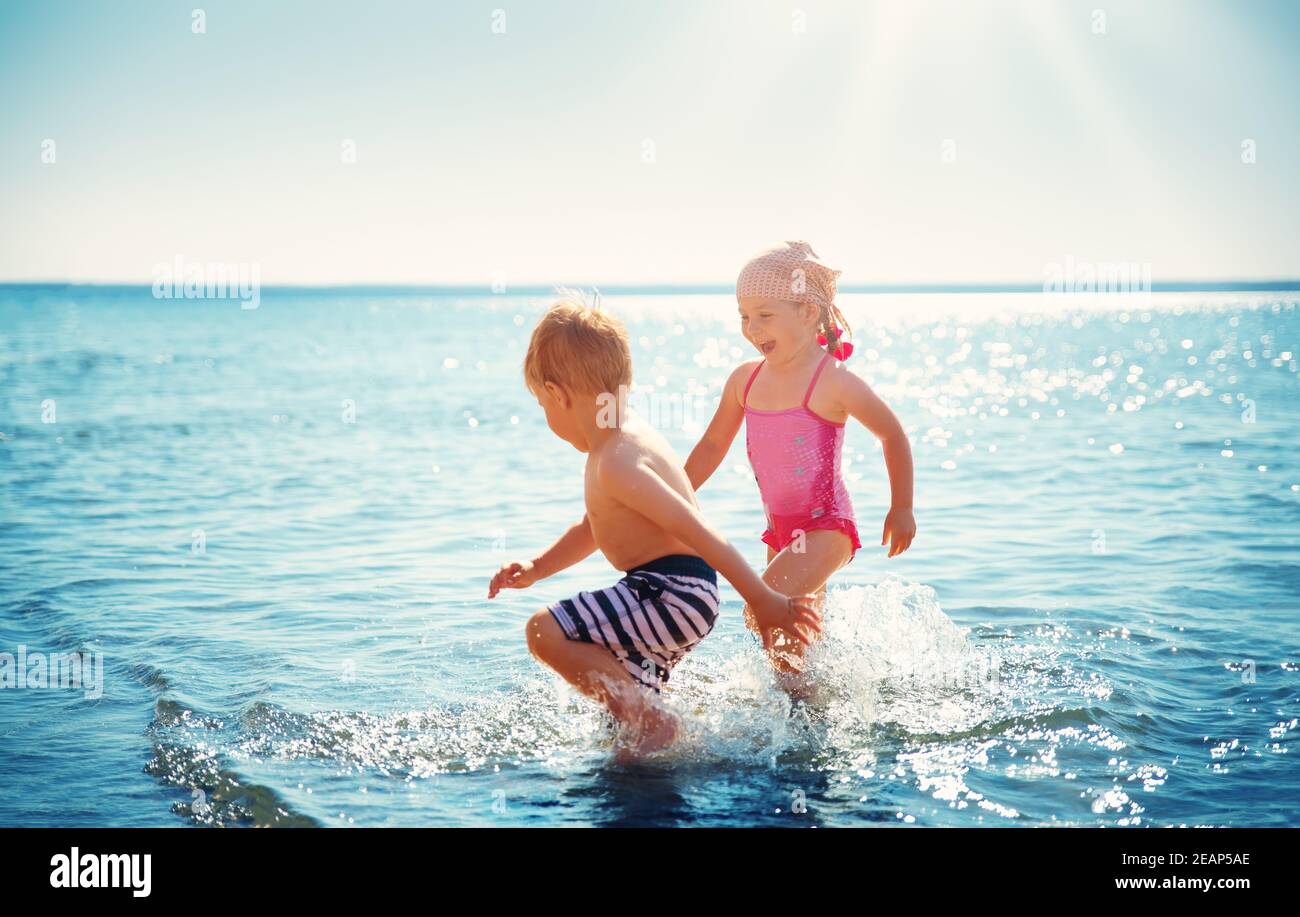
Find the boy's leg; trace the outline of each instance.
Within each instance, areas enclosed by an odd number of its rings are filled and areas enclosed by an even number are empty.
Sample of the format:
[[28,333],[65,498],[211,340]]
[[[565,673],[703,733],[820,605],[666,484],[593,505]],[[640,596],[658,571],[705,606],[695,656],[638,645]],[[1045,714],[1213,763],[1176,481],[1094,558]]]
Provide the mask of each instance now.
[[653,702],[646,688],[637,682],[617,659],[604,647],[568,639],[549,611],[543,608],[529,620],[526,629],[528,645],[534,656],[554,670],[585,695],[604,704],[627,731],[628,744],[633,755],[648,753],[669,744],[676,735],[676,721],[672,714]]
[[[768,547],[769,563],[762,577],[774,590],[786,595],[817,594],[819,609],[824,603],[826,581],[852,557],[852,540],[845,533],[834,530],[813,530],[804,535],[804,551],[796,554],[793,543],[778,554]],[[775,670],[782,673],[796,673],[802,670],[805,645],[792,636],[784,635],[778,630],[775,634],[774,646],[768,649]],[[754,630],[752,617],[746,605],[745,618],[747,624]]]

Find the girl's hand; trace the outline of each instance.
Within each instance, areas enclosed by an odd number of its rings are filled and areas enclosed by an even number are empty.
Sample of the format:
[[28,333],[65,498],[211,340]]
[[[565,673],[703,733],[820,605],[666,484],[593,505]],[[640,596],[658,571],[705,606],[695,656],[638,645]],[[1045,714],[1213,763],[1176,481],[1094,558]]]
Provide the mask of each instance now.
[[493,577],[489,586],[488,599],[494,598],[502,588],[519,589],[526,588],[536,582],[535,565],[531,560],[524,562],[511,562],[503,565]]
[[881,545],[890,540],[890,549],[887,557],[892,557],[905,551],[911,544],[916,532],[916,525],[911,508],[903,507],[895,507],[890,510],[884,522]]

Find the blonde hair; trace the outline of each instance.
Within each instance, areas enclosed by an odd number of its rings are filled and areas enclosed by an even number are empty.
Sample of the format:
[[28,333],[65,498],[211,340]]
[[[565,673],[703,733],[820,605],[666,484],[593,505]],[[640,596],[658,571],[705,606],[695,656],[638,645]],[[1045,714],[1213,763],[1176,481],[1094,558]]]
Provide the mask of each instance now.
[[[819,327],[820,333],[828,340],[825,348],[826,352],[834,356],[839,349],[840,343],[844,336],[851,335],[851,326],[836,304],[832,302],[828,305],[820,305],[820,314]],[[836,335],[835,330],[837,324],[846,335]]]
[[618,393],[620,385],[630,386],[632,381],[632,364],[628,332],[621,320],[600,308],[598,296],[592,305],[588,305],[580,292],[561,289],[562,299],[554,303],[542,317],[533,331],[523,365],[524,378],[529,390],[535,394],[543,390],[546,382],[556,383],[582,394]]

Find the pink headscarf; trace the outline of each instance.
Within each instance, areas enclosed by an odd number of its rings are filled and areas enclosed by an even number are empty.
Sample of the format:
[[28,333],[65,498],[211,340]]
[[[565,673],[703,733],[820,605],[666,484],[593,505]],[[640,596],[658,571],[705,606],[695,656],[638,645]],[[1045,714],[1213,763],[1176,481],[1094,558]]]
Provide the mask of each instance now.
[[829,307],[834,301],[836,293],[836,278],[842,273],[824,264],[806,241],[788,241],[782,245],[757,253],[744,267],[737,279],[736,297],[760,297]]
[[818,345],[830,348],[830,352],[838,361],[848,360],[854,345],[842,340],[843,331],[833,318],[841,316],[834,307],[836,280],[842,273],[822,263],[807,241],[788,241],[782,245],[762,251],[748,261],[737,278],[736,298],[755,297],[798,303],[811,303],[823,309],[824,334],[818,334]]

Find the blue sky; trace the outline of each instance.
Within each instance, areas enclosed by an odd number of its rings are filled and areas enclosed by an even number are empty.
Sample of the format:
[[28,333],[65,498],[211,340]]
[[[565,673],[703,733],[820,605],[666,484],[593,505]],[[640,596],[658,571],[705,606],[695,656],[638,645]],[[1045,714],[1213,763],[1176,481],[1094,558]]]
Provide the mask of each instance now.
[[[852,283],[1041,282],[1046,264],[1065,261],[1149,263],[1154,280],[1300,278],[1300,4],[1281,2],[1052,2],[719,2],[276,2],[47,2],[0,3],[0,280],[148,281],[160,261],[256,262],[264,283],[415,283],[488,285],[499,271],[509,284],[731,282],[748,253],[778,240],[805,238]],[[206,33],[190,30],[195,7],[206,13]],[[1094,34],[1093,9],[1105,10],[1105,33]],[[505,10],[505,34],[491,30],[496,9]],[[54,140],[55,162],[41,162],[44,141]],[[1255,143],[1255,163],[1241,162],[1245,140]],[[347,140],[355,142],[356,162],[342,162]]]

